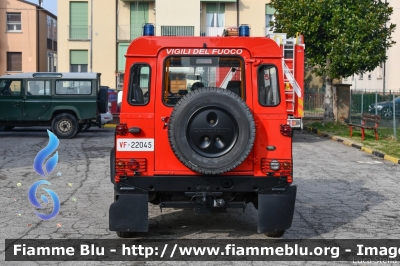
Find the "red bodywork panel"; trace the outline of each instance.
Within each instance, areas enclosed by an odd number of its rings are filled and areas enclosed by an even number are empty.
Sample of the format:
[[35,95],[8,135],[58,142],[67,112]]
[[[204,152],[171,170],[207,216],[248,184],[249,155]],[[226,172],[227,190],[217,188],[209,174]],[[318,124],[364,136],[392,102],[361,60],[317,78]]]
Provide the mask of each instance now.
[[[287,123],[288,115],[294,114],[288,112],[283,78],[282,59],[282,50],[273,39],[259,37],[139,37],[132,42],[127,51],[123,98],[120,113],[120,123],[126,123],[128,128],[140,128],[140,133],[128,133],[124,135],[116,135],[116,161],[123,159],[145,159],[145,168],[140,174],[144,176],[169,175],[200,175],[189,169],[178,160],[171,148],[168,138],[168,120],[174,107],[164,104],[162,100],[164,96],[163,89],[165,61],[170,55],[189,56],[234,56],[242,59],[244,68],[240,70],[244,73],[245,94],[244,99],[253,114],[256,125],[256,137],[253,149],[245,160],[237,168],[223,175],[235,175],[265,177],[267,175],[262,172],[261,160],[268,161],[275,160],[292,162],[292,138],[281,134],[280,129],[282,125]],[[127,100],[131,66],[137,63],[144,63],[150,66],[150,73],[149,102],[145,105],[138,106],[129,104]],[[263,64],[274,65],[278,72],[278,80],[280,96],[280,103],[275,106],[262,106],[258,99],[258,67]],[[154,139],[154,151],[118,151],[118,144],[122,150],[123,139]],[[296,73],[295,77],[303,88],[304,62],[304,48],[296,45],[296,61],[295,65]],[[227,73],[220,73],[222,77]],[[221,77],[218,82],[223,82]]]

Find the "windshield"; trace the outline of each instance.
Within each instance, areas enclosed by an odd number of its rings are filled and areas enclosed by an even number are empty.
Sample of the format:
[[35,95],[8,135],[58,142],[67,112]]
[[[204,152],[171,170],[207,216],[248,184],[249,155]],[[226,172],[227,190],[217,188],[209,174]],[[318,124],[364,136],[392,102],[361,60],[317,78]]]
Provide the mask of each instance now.
[[175,104],[179,99],[188,93],[194,90],[205,87],[216,87],[233,91],[241,97],[244,98],[244,82],[242,82],[244,74],[242,70],[243,68],[243,63],[241,59],[237,57],[168,57],[165,64],[164,89],[164,103],[171,105]]

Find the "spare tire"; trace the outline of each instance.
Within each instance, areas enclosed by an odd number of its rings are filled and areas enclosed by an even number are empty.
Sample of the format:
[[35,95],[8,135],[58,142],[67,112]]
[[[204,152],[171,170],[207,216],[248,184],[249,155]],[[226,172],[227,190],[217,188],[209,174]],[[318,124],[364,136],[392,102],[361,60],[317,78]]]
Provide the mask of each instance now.
[[108,110],[108,89],[106,88],[100,88],[100,90],[98,96],[98,109],[100,113],[106,113]]
[[220,88],[202,88],[194,91],[183,97],[175,106],[170,118],[168,126],[168,133],[170,145],[177,158],[185,165],[192,170],[204,174],[216,175],[230,171],[239,165],[245,160],[252,149],[255,138],[255,123],[251,111],[244,101],[236,94],[228,90]]

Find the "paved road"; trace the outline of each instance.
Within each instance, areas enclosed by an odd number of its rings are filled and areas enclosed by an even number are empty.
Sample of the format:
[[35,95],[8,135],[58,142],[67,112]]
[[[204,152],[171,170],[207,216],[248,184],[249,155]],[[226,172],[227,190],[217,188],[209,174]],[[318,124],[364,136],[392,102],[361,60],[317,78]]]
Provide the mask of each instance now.
[[[61,202],[61,211],[55,219],[48,221],[40,221],[33,213],[34,209],[27,199],[27,192],[31,184],[42,178],[33,170],[33,160],[38,152],[47,145],[48,139],[45,129],[41,128],[16,129],[11,132],[0,132],[0,236],[0,261],[4,260],[4,239],[19,238],[91,238],[112,239],[117,238],[116,233],[108,231],[108,208],[112,200],[113,190],[109,176],[109,151],[112,145],[114,133],[112,129],[92,129],[69,140],[61,140],[58,148],[59,162],[54,172],[45,178],[52,184],[48,187],[58,194]],[[298,187],[298,194],[292,228],[283,237],[288,239],[331,238],[337,239],[352,238],[362,239],[367,238],[400,238],[399,182],[400,166],[365,153],[350,147],[311,134],[296,132],[293,145],[294,163],[294,182]],[[137,236],[160,239],[192,238],[197,239],[219,238],[232,239],[269,239],[265,236],[256,232],[257,214],[250,203],[244,214],[241,210],[229,210],[226,214],[196,215],[190,210],[163,209],[162,214],[156,206],[150,206],[149,233]],[[243,265],[243,263],[228,262],[223,265]],[[29,263],[7,263],[11,265],[32,265]],[[160,262],[143,262],[142,264],[160,264]],[[40,265],[54,265],[49,262],[41,262]],[[100,265],[86,262],[79,265]],[[116,265],[114,263],[102,263],[101,265]],[[65,262],[61,265],[77,265]],[[202,264],[214,265],[210,262]],[[187,265],[182,262],[178,265]]]

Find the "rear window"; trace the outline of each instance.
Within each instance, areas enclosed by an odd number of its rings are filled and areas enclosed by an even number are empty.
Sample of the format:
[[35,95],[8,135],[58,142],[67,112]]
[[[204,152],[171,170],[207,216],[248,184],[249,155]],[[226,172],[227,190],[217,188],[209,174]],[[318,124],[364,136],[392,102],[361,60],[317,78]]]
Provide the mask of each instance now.
[[174,56],[166,59],[164,69],[163,100],[166,105],[174,105],[186,94],[197,89],[205,87],[217,87],[223,89],[227,89],[237,94],[244,99],[244,95],[245,89],[244,84],[243,61],[238,57],[202,57]]
[[277,106],[280,102],[280,98],[278,82],[277,68],[272,65],[261,65],[258,69],[258,93],[259,101],[260,105],[267,106]]
[[56,94],[59,95],[90,95],[92,91],[92,82],[90,81],[74,80],[57,80],[56,83]]

